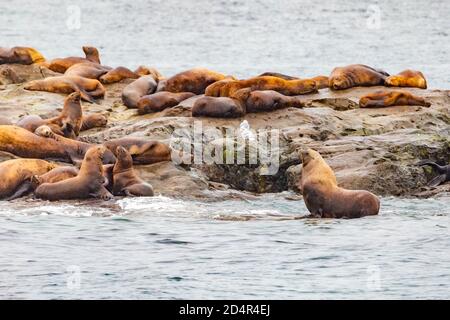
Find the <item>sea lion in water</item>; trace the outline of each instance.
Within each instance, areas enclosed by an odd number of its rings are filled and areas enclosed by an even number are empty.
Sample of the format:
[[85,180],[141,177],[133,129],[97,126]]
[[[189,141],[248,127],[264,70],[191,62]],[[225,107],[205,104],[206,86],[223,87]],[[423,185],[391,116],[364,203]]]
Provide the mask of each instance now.
[[385,83],[387,86],[398,87],[415,87],[423,89],[427,89],[427,82],[422,72],[413,70],[404,70],[398,74],[390,76],[386,78]]
[[244,80],[236,80],[225,83],[220,88],[219,96],[224,97],[231,97],[237,91],[244,88],[249,88],[253,91],[262,90],[273,90],[288,96],[305,94],[317,92],[317,86],[315,81],[308,79],[286,80],[277,77],[269,76],[262,77],[257,77]]
[[248,88],[246,89],[242,89],[236,92],[232,97],[239,100],[245,104],[247,114],[248,113],[261,112],[277,110],[279,109],[293,107],[298,108],[302,108],[306,105],[298,97],[292,96],[286,96],[278,92],[272,90],[258,91],[252,91]]
[[154,194],[152,186],[139,178],[133,168],[133,160],[129,152],[123,147],[120,146],[116,148],[115,155],[117,160],[113,168],[113,194],[118,196],[122,195],[131,196],[153,196]]
[[25,47],[20,47],[6,48],[0,47],[0,64],[15,64],[13,63],[29,65],[35,63],[41,63],[45,61],[45,59],[42,54],[33,48]]
[[441,166],[430,160],[423,160],[418,163],[418,165],[423,166],[429,166],[433,167],[438,174],[438,176],[437,176],[431,180],[428,184],[431,187],[435,187],[446,182],[450,181],[450,165],[445,166]]
[[158,84],[153,75],[147,75],[139,78],[128,85],[123,89],[122,94],[122,100],[125,105],[129,108],[137,108],[137,105],[140,98],[146,95],[149,95],[154,93],[156,89]]
[[420,106],[429,107],[431,104],[425,101],[422,97],[416,96],[406,91],[378,91],[366,95],[360,98],[359,103],[360,108],[369,108],[386,107],[403,105]]
[[199,117],[203,116],[205,117],[228,118],[236,118],[244,116],[246,112],[244,104],[238,100],[227,97],[217,97],[205,96],[196,100],[192,108],[192,117]]
[[105,179],[103,173],[103,160],[104,155],[107,150],[104,146],[96,146],[90,148],[86,153],[77,176],[54,183],[45,183],[41,184],[36,188],[35,193],[36,197],[39,198],[52,201],[74,199],[99,198],[105,200],[109,200],[113,198],[112,194],[104,187]]
[[89,130],[93,128],[99,128],[104,127],[107,125],[108,121],[107,117],[99,113],[93,113],[91,114],[87,114],[83,115],[81,129],[80,127],[80,131],[84,131]]
[[65,100],[63,109],[59,116],[45,120],[36,115],[25,116],[17,122],[17,126],[19,126],[33,132],[39,127],[43,125],[46,125],[50,127],[54,133],[65,136],[65,137],[75,139],[79,134],[82,124],[82,109],[80,99],[80,95],[77,91],[67,96]]
[[40,80],[33,80],[27,83],[24,87],[25,90],[40,91],[44,91],[58,93],[66,93],[79,92],[83,100],[93,103],[95,103],[95,98],[99,98],[104,97],[105,89],[101,83],[98,80],[85,78],[77,76],[63,76],[50,77]]
[[319,153],[311,149],[301,151],[302,163],[302,168],[300,185],[305,203],[308,209],[313,217],[328,218],[359,218],[365,216],[378,214],[380,207],[380,202],[377,196],[365,190],[348,190],[338,187],[337,181],[333,171],[324,160]]
[[336,90],[341,90],[350,88],[358,86],[371,86],[384,85],[385,81],[389,74],[382,70],[375,69],[371,67],[365,65],[359,64],[355,64],[342,67],[334,68],[329,78],[329,88]]
[[34,175],[41,175],[59,166],[58,165],[40,159],[13,159],[0,163],[0,199],[7,200],[12,200],[23,196],[30,192],[30,178]]
[[125,137],[127,138],[122,138],[110,140],[103,143],[108,149],[114,152],[118,146],[124,147],[131,155],[133,159],[133,164],[151,164],[163,161],[171,161],[171,151],[170,147],[163,143],[156,141],[148,140],[139,138]]
[[66,70],[72,66],[79,63],[92,62],[99,64],[101,64],[100,61],[99,54],[98,50],[94,47],[87,46],[83,46],[82,49],[85,54],[85,58],[79,57],[74,57],[60,58],[54,59],[46,63],[45,66],[51,70],[55,72],[61,73],[65,73]]
[[138,109],[138,114],[142,115],[150,113],[157,112],[161,111],[167,108],[173,107],[177,105],[181,102],[195,95],[194,93],[190,92],[186,92],[174,93],[166,91],[162,91],[149,95],[144,96],[140,98],[137,105]]
[[183,92],[191,92],[197,95],[203,94],[208,86],[213,83],[221,80],[227,77],[223,74],[216,72],[203,68],[195,68],[177,74],[167,79],[162,87],[157,89],[160,91],[167,91],[176,93]]

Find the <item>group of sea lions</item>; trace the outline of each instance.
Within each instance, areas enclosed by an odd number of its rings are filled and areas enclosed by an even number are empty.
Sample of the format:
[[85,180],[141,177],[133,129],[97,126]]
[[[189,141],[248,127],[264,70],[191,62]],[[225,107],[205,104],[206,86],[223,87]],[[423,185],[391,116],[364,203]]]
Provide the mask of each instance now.
[[[25,159],[8,160],[0,164],[0,199],[14,199],[33,192],[36,197],[49,200],[57,200],[95,197],[108,200],[114,196],[153,196],[152,186],[139,179],[132,166],[170,160],[170,147],[157,141],[135,138],[126,138],[111,140],[99,145],[78,141],[79,132],[96,127],[106,126],[108,119],[102,114],[83,114],[81,100],[93,103],[105,95],[105,85],[127,79],[135,79],[123,88],[122,101],[126,107],[137,110],[139,115],[157,112],[176,106],[185,100],[196,96],[191,112],[194,117],[236,118],[252,112],[265,112],[290,107],[301,108],[305,106],[299,96],[315,93],[322,89],[344,90],[360,86],[412,87],[427,89],[425,76],[420,71],[406,70],[396,75],[390,75],[382,70],[359,64],[335,68],[329,76],[318,76],[311,78],[300,78],[275,72],[267,72],[248,79],[240,79],[203,68],[190,69],[166,79],[156,69],[140,66],[134,71],[124,67],[113,68],[101,64],[99,52],[96,48],[84,46],[85,57],[70,57],[47,60],[35,49],[26,47],[0,48],[0,64],[38,64],[42,68],[47,68],[62,75],[28,82],[23,87],[27,90],[37,90],[68,94],[60,115],[46,119],[33,115],[23,117],[15,124],[0,116],[0,151],[8,152]],[[332,218],[351,218],[378,214],[380,202],[376,196],[365,190],[347,190],[339,188],[333,171],[316,151],[307,148],[301,152],[303,166],[300,185],[306,205],[313,216]],[[430,106],[427,101],[404,90],[380,90],[360,98],[359,105],[363,108],[409,105]],[[450,180],[450,169],[424,160],[420,165],[432,165],[440,174],[429,183],[436,185]],[[74,165],[61,165],[51,161],[67,162]]]

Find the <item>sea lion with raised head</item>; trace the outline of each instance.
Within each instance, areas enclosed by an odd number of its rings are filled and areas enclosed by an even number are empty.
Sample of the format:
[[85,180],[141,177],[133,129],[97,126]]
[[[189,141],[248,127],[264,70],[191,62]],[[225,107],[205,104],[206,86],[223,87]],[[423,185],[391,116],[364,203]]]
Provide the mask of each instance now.
[[33,48],[25,47],[18,47],[8,48],[0,47],[0,64],[23,64],[28,65],[36,63],[42,63],[46,61],[42,54]]
[[51,77],[40,80],[33,80],[24,85],[24,89],[34,91],[44,91],[58,93],[64,93],[69,94],[73,92],[79,92],[83,100],[93,103],[95,103],[95,99],[104,97],[105,93],[105,89],[101,83],[98,80],[85,78],[77,76],[64,76]]
[[166,91],[162,91],[149,95],[144,96],[140,98],[137,105],[138,109],[138,114],[142,115],[150,113],[157,112],[161,111],[167,108],[173,107],[177,105],[181,102],[189,98],[194,96],[195,94],[191,92],[186,92],[174,93]]
[[122,195],[129,196],[153,196],[154,194],[152,186],[139,178],[133,168],[133,160],[129,152],[123,147],[120,146],[116,148],[115,155],[117,160],[113,168],[113,194],[118,196]]
[[8,160],[0,163],[0,199],[5,200],[12,200],[24,196],[31,191],[30,178],[34,175],[42,175],[59,166],[44,160],[36,159],[14,159],[12,160]]
[[67,69],[76,64],[81,63],[91,62],[101,64],[98,50],[94,47],[88,46],[83,46],[82,49],[85,54],[85,58],[79,57],[75,57],[59,58],[48,61],[45,65],[46,67],[55,72],[61,73],[65,73]]
[[171,161],[171,148],[165,144],[157,141],[144,139],[140,138],[126,137],[127,138],[122,138],[110,140],[103,143],[108,149],[114,152],[118,146],[124,147],[131,155],[133,159],[133,164],[151,164],[163,161]]
[[125,105],[129,108],[137,108],[138,100],[144,96],[149,95],[154,93],[156,89],[158,84],[153,75],[147,75],[139,78],[128,85],[123,89],[122,94],[122,100]]
[[312,217],[327,218],[358,218],[371,215],[377,215],[380,208],[380,202],[377,196],[365,190],[348,190],[339,187],[334,173],[319,153],[311,149],[306,149],[301,151],[302,163],[302,169],[300,182],[300,186],[306,206],[310,212]]
[[450,181],[450,165],[445,166],[441,166],[434,162],[430,160],[423,160],[418,163],[418,165],[423,166],[430,166],[439,174],[434,178],[427,184],[431,187],[435,187],[446,182]]
[[25,116],[18,121],[16,125],[33,132],[39,127],[43,125],[46,125],[50,127],[54,133],[65,136],[65,137],[75,139],[79,134],[82,123],[82,109],[80,99],[80,95],[78,92],[74,92],[65,98],[63,109],[59,116],[48,119],[43,119],[36,115]]
[[385,83],[387,86],[398,87],[415,87],[423,89],[427,89],[427,82],[422,72],[408,69],[401,72],[399,74],[390,76],[386,78]]
[[110,192],[105,188],[104,184],[106,183],[103,173],[103,160],[104,155],[107,150],[105,146],[93,146],[86,153],[77,176],[54,183],[43,183],[38,186],[35,191],[36,198],[39,198],[52,201],[75,199],[98,198],[105,200],[109,200],[113,198]]
[[84,114],[82,120],[82,124],[80,130],[81,131],[85,131],[89,130],[93,128],[101,128],[106,126],[108,122],[108,118],[104,115],[99,113],[93,113],[91,114]]
[[365,95],[360,98],[359,103],[360,108],[371,108],[386,107],[403,105],[418,106],[430,107],[431,104],[421,97],[412,94],[406,91],[376,91],[376,92]]
[[365,65],[359,64],[355,64],[342,67],[338,67],[334,68],[329,78],[329,87],[334,90],[341,90],[359,86],[371,86],[384,85],[385,81],[389,74],[382,70],[376,69]]
[[227,118],[236,118],[241,117],[245,115],[246,111],[245,105],[241,101],[227,97],[220,97],[204,96],[196,100],[192,108],[192,117],[204,117]]

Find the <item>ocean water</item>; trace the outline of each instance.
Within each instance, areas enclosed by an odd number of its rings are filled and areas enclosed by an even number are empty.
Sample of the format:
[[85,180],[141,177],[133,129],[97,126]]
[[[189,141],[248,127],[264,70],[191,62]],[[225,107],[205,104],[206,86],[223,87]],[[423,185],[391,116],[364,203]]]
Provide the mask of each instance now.
[[[249,298],[295,299],[406,298],[450,298],[450,198],[420,199],[383,198],[380,216],[351,220],[296,219],[308,213],[303,202],[287,200],[284,194],[268,194],[251,201],[235,200],[216,202],[189,201],[164,197],[116,200],[108,203],[92,202],[51,203],[39,201],[0,201],[0,298],[75,299],[103,298],[178,299]],[[449,88],[450,68],[448,57],[450,46],[450,2],[446,1],[306,1],[284,0],[254,1],[171,1],[50,1],[0,0],[0,46],[33,46],[50,58],[81,54],[81,46],[87,44],[99,47],[104,65],[136,67],[141,64],[155,66],[167,76],[198,65],[241,77],[251,76],[266,71],[276,71],[303,77],[329,73],[334,66],[352,63],[365,63],[394,73],[409,68],[423,70],[431,88]]]

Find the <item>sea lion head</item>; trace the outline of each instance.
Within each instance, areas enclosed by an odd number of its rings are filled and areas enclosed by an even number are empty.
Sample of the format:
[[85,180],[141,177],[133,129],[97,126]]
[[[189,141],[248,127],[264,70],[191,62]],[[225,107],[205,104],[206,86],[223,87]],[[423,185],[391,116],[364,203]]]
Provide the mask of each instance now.
[[345,89],[350,87],[352,86],[351,82],[349,78],[343,75],[337,75],[339,76],[335,76],[329,79],[329,87],[335,90]]
[[79,91],[76,91],[70,94],[66,97],[66,101],[71,102],[73,102],[77,103],[81,101],[81,95]]
[[46,125],[42,125],[36,129],[34,133],[39,136],[47,138],[54,138],[55,136],[55,134],[54,133],[50,127]]
[[316,159],[320,156],[318,152],[312,149],[308,148],[304,148],[300,151],[303,167],[307,166],[310,162]]
[[99,55],[98,49],[94,47],[90,46],[84,46],[82,47],[83,51],[86,55],[87,56],[91,55],[96,56],[98,57]]
[[23,88],[26,90],[41,90],[42,88],[41,82],[37,80],[32,80],[25,84]]
[[115,155],[117,160],[115,165],[114,168],[114,172],[122,171],[123,170],[129,169],[131,168],[133,164],[133,160],[131,154],[122,146],[118,146],[115,150]]

